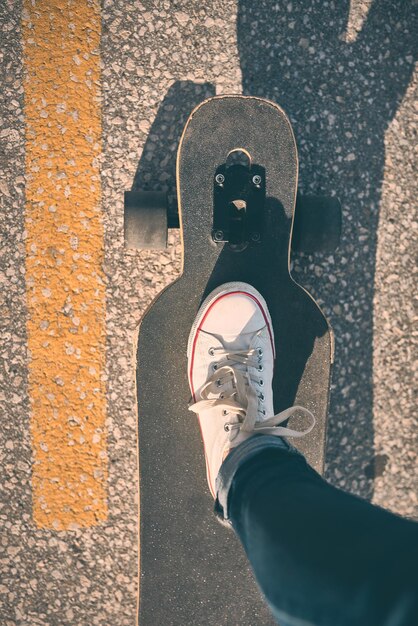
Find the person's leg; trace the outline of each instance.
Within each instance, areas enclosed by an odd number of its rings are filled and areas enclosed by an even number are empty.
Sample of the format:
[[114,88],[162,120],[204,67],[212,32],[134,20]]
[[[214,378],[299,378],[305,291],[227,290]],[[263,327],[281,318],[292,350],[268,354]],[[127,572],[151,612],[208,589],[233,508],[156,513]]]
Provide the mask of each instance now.
[[306,462],[303,456],[288,447],[286,441],[267,435],[256,435],[233,450],[224,461],[217,478],[217,497],[215,508],[217,515],[231,524],[243,545],[260,588],[281,626],[416,626],[418,622],[418,524],[401,518],[370,504],[366,501],[335,488],[322,479]]
[[[418,586],[418,525],[395,516],[328,485],[283,438],[303,436],[314,427],[315,418],[306,407],[292,406],[275,416],[272,387],[275,347],[273,325],[265,300],[255,288],[245,283],[235,282],[218,286],[202,303],[191,330],[187,348],[189,381],[191,392],[190,410],[198,415],[204,447],[208,485],[215,500],[215,511],[233,527],[243,544],[259,585],[281,626],[418,626],[417,592]],[[309,418],[310,424],[303,432],[282,426],[296,412]]]

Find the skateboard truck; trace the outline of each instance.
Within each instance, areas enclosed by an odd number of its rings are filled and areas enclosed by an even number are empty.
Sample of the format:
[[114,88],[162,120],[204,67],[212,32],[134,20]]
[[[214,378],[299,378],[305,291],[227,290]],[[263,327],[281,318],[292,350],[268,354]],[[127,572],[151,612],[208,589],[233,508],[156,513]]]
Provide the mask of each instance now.
[[[250,154],[243,148],[235,148],[229,152],[225,161],[209,177],[213,176],[213,199],[207,198],[212,209],[212,219],[211,240],[216,243],[227,243],[231,250],[239,252],[262,243],[265,238],[267,217],[266,200],[266,168],[252,162]],[[124,236],[126,247],[133,249],[164,249],[167,245],[168,229],[180,228],[179,208],[176,200],[168,197],[167,192],[143,190],[131,190],[124,193]],[[338,247],[341,233],[341,206],[338,198],[315,195],[301,195],[298,191],[291,235],[291,251],[309,254],[317,252],[327,253],[332,252]],[[198,211],[203,212],[209,208],[206,202]],[[204,179],[210,185],[212,181]]]
[[239,251],[243,250],[251,243],[261,243],[263,230],[263,218],[266,192],[265,177],[265,169],[258,165],[252,165],[248,167],[238,163],[231,165],[223,164],[217,168],[214,178],[213,209],[213,216],[212,239],[217,243],[229,243],[232,249]]

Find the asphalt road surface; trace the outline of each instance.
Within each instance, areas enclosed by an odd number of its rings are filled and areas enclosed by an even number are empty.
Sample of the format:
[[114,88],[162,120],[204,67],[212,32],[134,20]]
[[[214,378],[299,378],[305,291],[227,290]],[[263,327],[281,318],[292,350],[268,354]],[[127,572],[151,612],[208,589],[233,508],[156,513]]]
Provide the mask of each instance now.
[[330,410],[326,477],[334,484],[400,514],[418,520],[416,377],[416,265],[417,240],[415,147],[416,143],[416,4],[409,0],[342,1],[198,0],[103,0],[3,0],[1,8],[2,49],[1,53],[0,300],[0,610],[2,626],[132,626],[136,622],[138,555],[138,493],[134,351],[138,322],[153,297],[179,274],[181,249],[177,232],[171,231],[166,252],[125,251],[123,240],[123,190],[138,188],[174,191],[175,152],[184,121],[196,104],[212,94],[241,93],[274,99],[286,110],[293,124],[300,155],[300,189],[316,193],[337,193],[343,204],[342,246],[333,254],[294,257],[293,276],[319,301],[335,332],[336,348]]

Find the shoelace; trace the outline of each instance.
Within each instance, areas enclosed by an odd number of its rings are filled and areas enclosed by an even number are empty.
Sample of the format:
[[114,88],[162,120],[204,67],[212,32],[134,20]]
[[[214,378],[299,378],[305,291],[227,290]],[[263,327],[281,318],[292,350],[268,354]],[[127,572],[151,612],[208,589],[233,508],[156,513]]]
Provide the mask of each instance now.
[[[248,367],[259,368],[261,360],[262,351],[258,348],[251,348],[246,351],[240,351],[230,352],[222,348],[212,348],[210,354],[224,357],[216,364],[216,369],[203,386],[199,393],[201,399],[189,405],[189,410],[197,414],[201,414],[209,410],[225,416],[230,413],[237,417],[238,422],[228,422],[223,426],[227,432],[234,430],[240,430],[248,432],[257,432],[262,431],[267,434],[290,437],[302,437],[309,433],[315,425],[315,417],[307,408],[297,405],[289,408],[267,419],[256,420],[258,413],[262,413],[258,407],[260,398],[254,386],[261,380],[248,372]],[[298,431],[279,425],[298,412],[308,415],[312,423],[304,431]],[[209,398],[210,393],[216,397]]]

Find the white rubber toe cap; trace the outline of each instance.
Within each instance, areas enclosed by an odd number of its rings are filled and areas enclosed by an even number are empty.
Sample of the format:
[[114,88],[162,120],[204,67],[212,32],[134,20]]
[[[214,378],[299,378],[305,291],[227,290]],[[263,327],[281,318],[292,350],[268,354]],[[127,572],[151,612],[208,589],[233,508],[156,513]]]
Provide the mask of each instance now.
[[257,331],[265,326],[265,321],[261,312],[260,307],[256,304],[255,300],[245,293],[235,293],[222,297],[220,296],[209,309],[201,327],[204,332],[216,334],[220,333],[232,340],[241,334],[252,333]]

